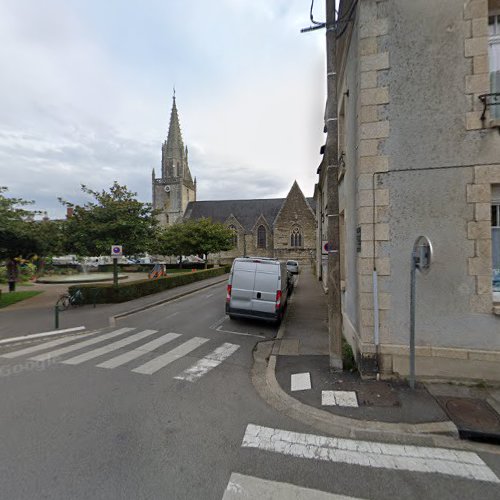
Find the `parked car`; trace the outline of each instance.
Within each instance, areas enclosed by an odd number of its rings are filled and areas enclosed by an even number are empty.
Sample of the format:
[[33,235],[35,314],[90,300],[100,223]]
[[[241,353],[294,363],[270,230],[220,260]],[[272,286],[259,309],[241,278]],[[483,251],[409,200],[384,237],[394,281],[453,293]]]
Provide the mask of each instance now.
[[290,289],[290,284],[285,263],[278,260],[261,257],[236,258],[233,262],[227,286],[226,312],[231,319],[237,317],[258,318],[280,322],[283,317]]
[[52,258],[52,263],[55,265],[75,265],[79,264],[78,259],[76,255],[66,255],[64,256],[56,256]]
[[288,260],[286,263],[287,270],[291,273],[294,274],[298,274],[299,272],[299,264],[297,261],[293,260]]

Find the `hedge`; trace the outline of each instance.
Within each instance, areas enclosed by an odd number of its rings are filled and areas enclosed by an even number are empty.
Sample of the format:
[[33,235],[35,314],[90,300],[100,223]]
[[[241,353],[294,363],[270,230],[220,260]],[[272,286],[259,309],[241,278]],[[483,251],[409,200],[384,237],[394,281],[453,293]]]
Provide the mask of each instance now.
[[[155,264],[118,264],[119,272],[150,272],[153,268]],[[180,269],[189,271],[192,269],[199,269],[197,270],[205,269],[204,263],[192,263],[188,264],[184,264],[182,268],[179,267],[179,264],[164,264],[166,269],[172,269],[170,270]],[[113,272],[113,264],[98,265],[98,272]],[[210,269],[215,266],[212,264],[208,264],[207,268]]]
[[118,287],[115,288],[113,284],[103,283],[73,285],[68,288],[69,293],[72,294],[79,289],[82,294],[83,304],[108,303],[120,303],[163,291],[169,289],[179,286],[188,284],[205,279],[220,276],[227,272],[225,267],[221,267],[188,273],[165,278],[140,280],[129,282],[119,282]]

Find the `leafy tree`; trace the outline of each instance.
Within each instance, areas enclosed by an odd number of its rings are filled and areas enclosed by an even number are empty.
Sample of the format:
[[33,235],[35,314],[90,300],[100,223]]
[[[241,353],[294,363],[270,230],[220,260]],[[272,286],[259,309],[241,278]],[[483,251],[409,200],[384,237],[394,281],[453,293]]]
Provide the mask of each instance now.
[[33,217],[38,212],[25,209],[34,202],[24,200],[20,198],[8,198],[5,194],[8,188],[4,187],[0,187],[0,258],[30,257],[34,254],[38,254],[41,248],[40,242],[37,236],[36,226],[38,223],[33,221]]
[[128,190],[126,186],[120,185],[115,181],[109,190],[94,191],[82,184],[82,191],[93,197],[94,201],[75,206],[71,203],[60,199],[61,203],[69,207],[73,207],[73,214],[65,224],[66,250],[79,255],[94,255],[109,254],[112,245],[121,244],[125,255],[134,255],[149,250],[157,223],[156,214],[150,203],[142,203],[136,199],[137,194]]
[[158,252],[167,255],[206,255],[207,259],[209,254],[227,250],[230,250],[233,246],[233,233],[227,227],[220,223],[213,222],[209,219],[204,218],[196,220],[189,220],[175,224],[164,229],[159,238],[159,244],[162,251]]
[[38,244],[39,250],[38,251],[39,255],[45,257],[64,254],[65,250],[65,233],[64,229],[65,221],[57,220],[43,220],[34,224],[33,227],[34,236],[37,238],[39,245]]
[[177,227],[179,225],[172,225],[158,230],[151,248],[152,252],[153,253],[161,255],[172,255],[181,257],[183,253],[183,246],[181,242],[180,234]]

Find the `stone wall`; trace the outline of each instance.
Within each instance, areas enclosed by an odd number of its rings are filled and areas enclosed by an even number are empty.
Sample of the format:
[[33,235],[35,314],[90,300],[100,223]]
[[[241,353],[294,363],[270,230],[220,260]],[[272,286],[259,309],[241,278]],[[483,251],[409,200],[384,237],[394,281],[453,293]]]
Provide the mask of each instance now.
[[[345,210],[347,244],[345,248],[347,272],[344,306],[344,333],[356,352],[367,358],[375,354],[374,333],[376,320],[373,291],[373,269],[378,273],[379,348],[382,376],[408,375],[409,279],[411,249],[417,236],[426,233],[434,244],[435,258],[431,272],[424,277],[417,275],[417,374],[431,378],[468,378],[500,380],[498,369],[492,367],[500,358],[500,318],[494,314],[491,285],[491,185],[500,182],[500,136],[490,123],[479,119],[482,109],[478,95],[489,91],[487,56],[487,0],[416,0],[408,3],[395,0],[366,0],[359,2],[346,53],[341,55],[338,82],[339,129],[349,130],[344,140],[346,156],[345,176],[341,181],[341,212]],[[348,243],[358,225],[361,229],[361,248],[359,253]],[[358,291],[353,292],[353,268]],[[339,126],[345,110],[345,123]]]

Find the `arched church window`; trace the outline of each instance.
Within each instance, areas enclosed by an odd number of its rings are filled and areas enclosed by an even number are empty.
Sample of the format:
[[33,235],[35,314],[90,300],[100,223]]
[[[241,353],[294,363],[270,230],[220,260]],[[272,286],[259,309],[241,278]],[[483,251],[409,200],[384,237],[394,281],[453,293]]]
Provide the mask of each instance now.
[[267,236],[265,227],[262,225],[260,225],[257,230],[257,247],[260,248],[266,248],[267,246]]
[[296,227],[293,227],[291,232],[290,243],[292,247],[302,247],[302,236],[299,226],[294,226]]
[[233,233],[232,238],[232,243],[233,247],[237,247],[238,245],[238,236],[236,227],[234,225],[230,225],[229,228],[232,232]]

